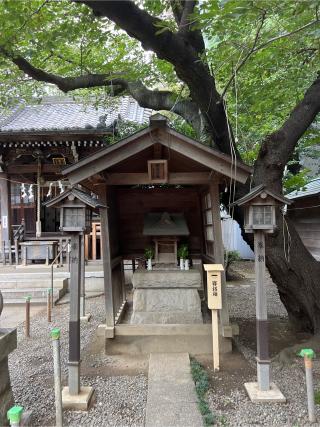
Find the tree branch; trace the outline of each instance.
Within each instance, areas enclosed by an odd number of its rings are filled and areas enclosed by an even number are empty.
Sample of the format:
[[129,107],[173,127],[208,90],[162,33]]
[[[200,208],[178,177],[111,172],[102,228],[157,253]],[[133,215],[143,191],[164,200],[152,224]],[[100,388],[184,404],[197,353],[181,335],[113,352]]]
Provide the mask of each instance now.
[[184,5],[179,25],[179,31],[181,32],[185,32],[190,31],[190,14],[192,14],[194,10],[195,6],[197,2],[196,0],[189,0],[184,2]]
[[303,99],[298,103],[280,129],[265,138],[261,146],[255,166],[254,180],[255,184],[259,184],[263,182],[272,186],[278,186],[277,191],[281,192],[282,180],[283,172],[286,165],[290,159],[299,140],[314,120],[320,111],[320,75],[305,92]]
[[[63,77],[43,70],[35,67],[25,59],[20,56],[9,55],[3,48],[0,48],[0,52],[9,59],[22,71],[29,76],[38,81],[54,84],[61,90],[66,93],[77,89],[108,86],[112,88],[111,96],[119,96],[126,92],[130,94],[142,107],[157,110],[164,110],[171,111],[181,116],[199,132],[201,128],[201,118],[197,105],[190,100],[186,99],[179,100],[176,94],[170,91],[150,90],[144,86],[142,82],[138,81],[132,82],[120,77],[116,77],[109,74],[89,74],[73,77]],[[122,72],[116,75],[121,76]]]
[[318,18],[315,20],[305,25],[294,30],[272,38],[265,42],[260,44],[261,45],[256,46],[258,39],[264,21],[264,17],[260,25],[256,34],[255,41],[252,47],[244,58],[239,64],[234,71],[232,75],[228,81],[221,95],[222,99],[229,88],[235,77],[237,73],[247,61],[251,55],[264,48],[270,44],[280,39],[284,38],[289,37],[310,27],[317,23],[319,23],[320,21]]
[[245,56],[242,60],[236,67],[231,77],[227,83],[221,95],[221,98],[223,98],[234,79],[237,73],[246,62],[250,56],[251,56],[255,49],[263,26],[265,21],[266,15],[266,11],[264,11],[261,17],[261,21],[259,26],[258,26],[252,47],[249,50]]

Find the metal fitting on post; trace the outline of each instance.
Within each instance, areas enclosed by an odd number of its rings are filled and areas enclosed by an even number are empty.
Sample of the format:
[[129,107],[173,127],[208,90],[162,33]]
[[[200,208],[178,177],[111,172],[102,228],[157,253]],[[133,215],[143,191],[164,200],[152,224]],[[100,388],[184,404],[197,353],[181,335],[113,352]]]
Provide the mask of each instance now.
[[9,421],[11,427],[18,427],[20,424],[20,422],[23,411],[24,408],[20,406],[14,406],[8,410],[7,413],[7,418]]

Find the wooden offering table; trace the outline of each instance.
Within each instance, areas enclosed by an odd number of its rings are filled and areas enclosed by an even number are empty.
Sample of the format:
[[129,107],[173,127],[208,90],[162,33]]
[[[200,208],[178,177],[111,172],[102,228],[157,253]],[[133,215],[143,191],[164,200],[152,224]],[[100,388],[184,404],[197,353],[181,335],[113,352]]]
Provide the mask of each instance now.
[[22,252],[22,264],[27,265],[29,261],[34,261],[45,260],[46,265],[56,257],[57,253],[58,241],[48,241],[37,240],[33,241],[29,241],[20,243]]

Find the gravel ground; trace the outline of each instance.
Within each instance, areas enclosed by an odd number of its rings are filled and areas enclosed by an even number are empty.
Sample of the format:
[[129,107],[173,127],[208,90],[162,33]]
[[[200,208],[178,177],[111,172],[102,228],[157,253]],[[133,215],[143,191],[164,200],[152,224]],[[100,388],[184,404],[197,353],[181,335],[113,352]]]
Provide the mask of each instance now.
[[[240,335],[236,340],[236,345],[247,361],[247,369],[241,369],[238,374],[231,376],[229,372],[212,374],[212,386],[208,393],[208,400],[212,411],[217,417],[218,425],[239,426],[256,426],[260,425],[267,426],[309,426],[308,419],[304,367],[302,359],[296,359],[292,366],[282,367],[272,362],[272,378],[287,399],[287,404],[255,404],[250,401],[243,386],[244,382],[256,381],[256,372],[255,351],[248,347],[247,340],[241,339],[241,322],[240,325]],[[255,321],[255,293],[252,267],[246,266],[248,279],[234,283],[229,284],[228,291],[231,319],[245,319]],[[282,321],[288,317],[279,297],[276,287],[267,274],[267,282],[268,312],[270,317],[274,320],[278,319]],[[314,380],[315,390],[320,390],[320,364],[316,359],[314,363]],[[320,412],[319,405],[316,406],[317,418],[320,422]]]
[[[54,308],[52,321],[51,325],[47,323],[46,312],[40,313],[31,319],[31,339],[24,338],[24,324],[18,326],[18,348],[9,357],[9,364],[12,387],[16,404],[22,406],[27,410],[31,410],[33,414],[32,425],[37,426],[55,425],[54,414],[53,364],[50,331],[53,327],[59,327],[61,331],[61,355],[63,383],[66,384],[68,353],[68,329],[69,305],[62,305]],[[105,377],[99,376],[81,377],[81,384],[94,386],[97,398],[93,408],[87,413],[72,411],[64,411],[65,425],[76,426],[134,426],[143,425],[145,412],[147,388],[147,380],[144,375],[136,376],[121,376]],[[81,343],[83,350],[88,346],[98,325],[103,322],[104,304],[103,296],[87,300],[86,311],[94,314],[91,321],[81,325]]]

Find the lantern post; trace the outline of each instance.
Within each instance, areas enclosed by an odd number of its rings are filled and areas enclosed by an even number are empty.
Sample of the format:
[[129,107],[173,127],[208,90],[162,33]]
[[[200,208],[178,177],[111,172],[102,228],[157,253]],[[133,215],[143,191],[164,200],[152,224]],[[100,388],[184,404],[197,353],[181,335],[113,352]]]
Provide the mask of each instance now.
[[267,300],[265,284],[265,234],[272,233],[277,229],[276,218],[276,208],[282,205],[291,203],[291,201],[278,194],[267,189],[265,185],[261,185],[252,189],[248,194],[231,205],[236,205],[244,208],[245,219],[244,228],[247,233],[254,233],[255,272],[256,286],[256,324],[257,346],[257,382],[244,383],[246,390],[252,402],[286,402],[285,398],[275,383],[270,382],[270,367],[269,344],[268,322],[267,313]]
[[84,286],[84,249],[80,246],[84,246],[84,235],[90,232],[92,220],[92,209],[103,207],[98,200],[79,188],[72,188],[52,199],[44,204],[49,207],[60,207],[60,230],[70,235],[71,239],[70,268],[70,307],[69,330],[69,351],[68,374],[68,386],[63,388],[62,393],[62,403],[64,408],[80,410],[88,410],[94,391],[92,387],[81,387],[80,382],[80,367],[81,363],[80,352],[81,348],[80,343],[80,317],[81,311],[80,307],[81,295],[84,296],[81,291]]

